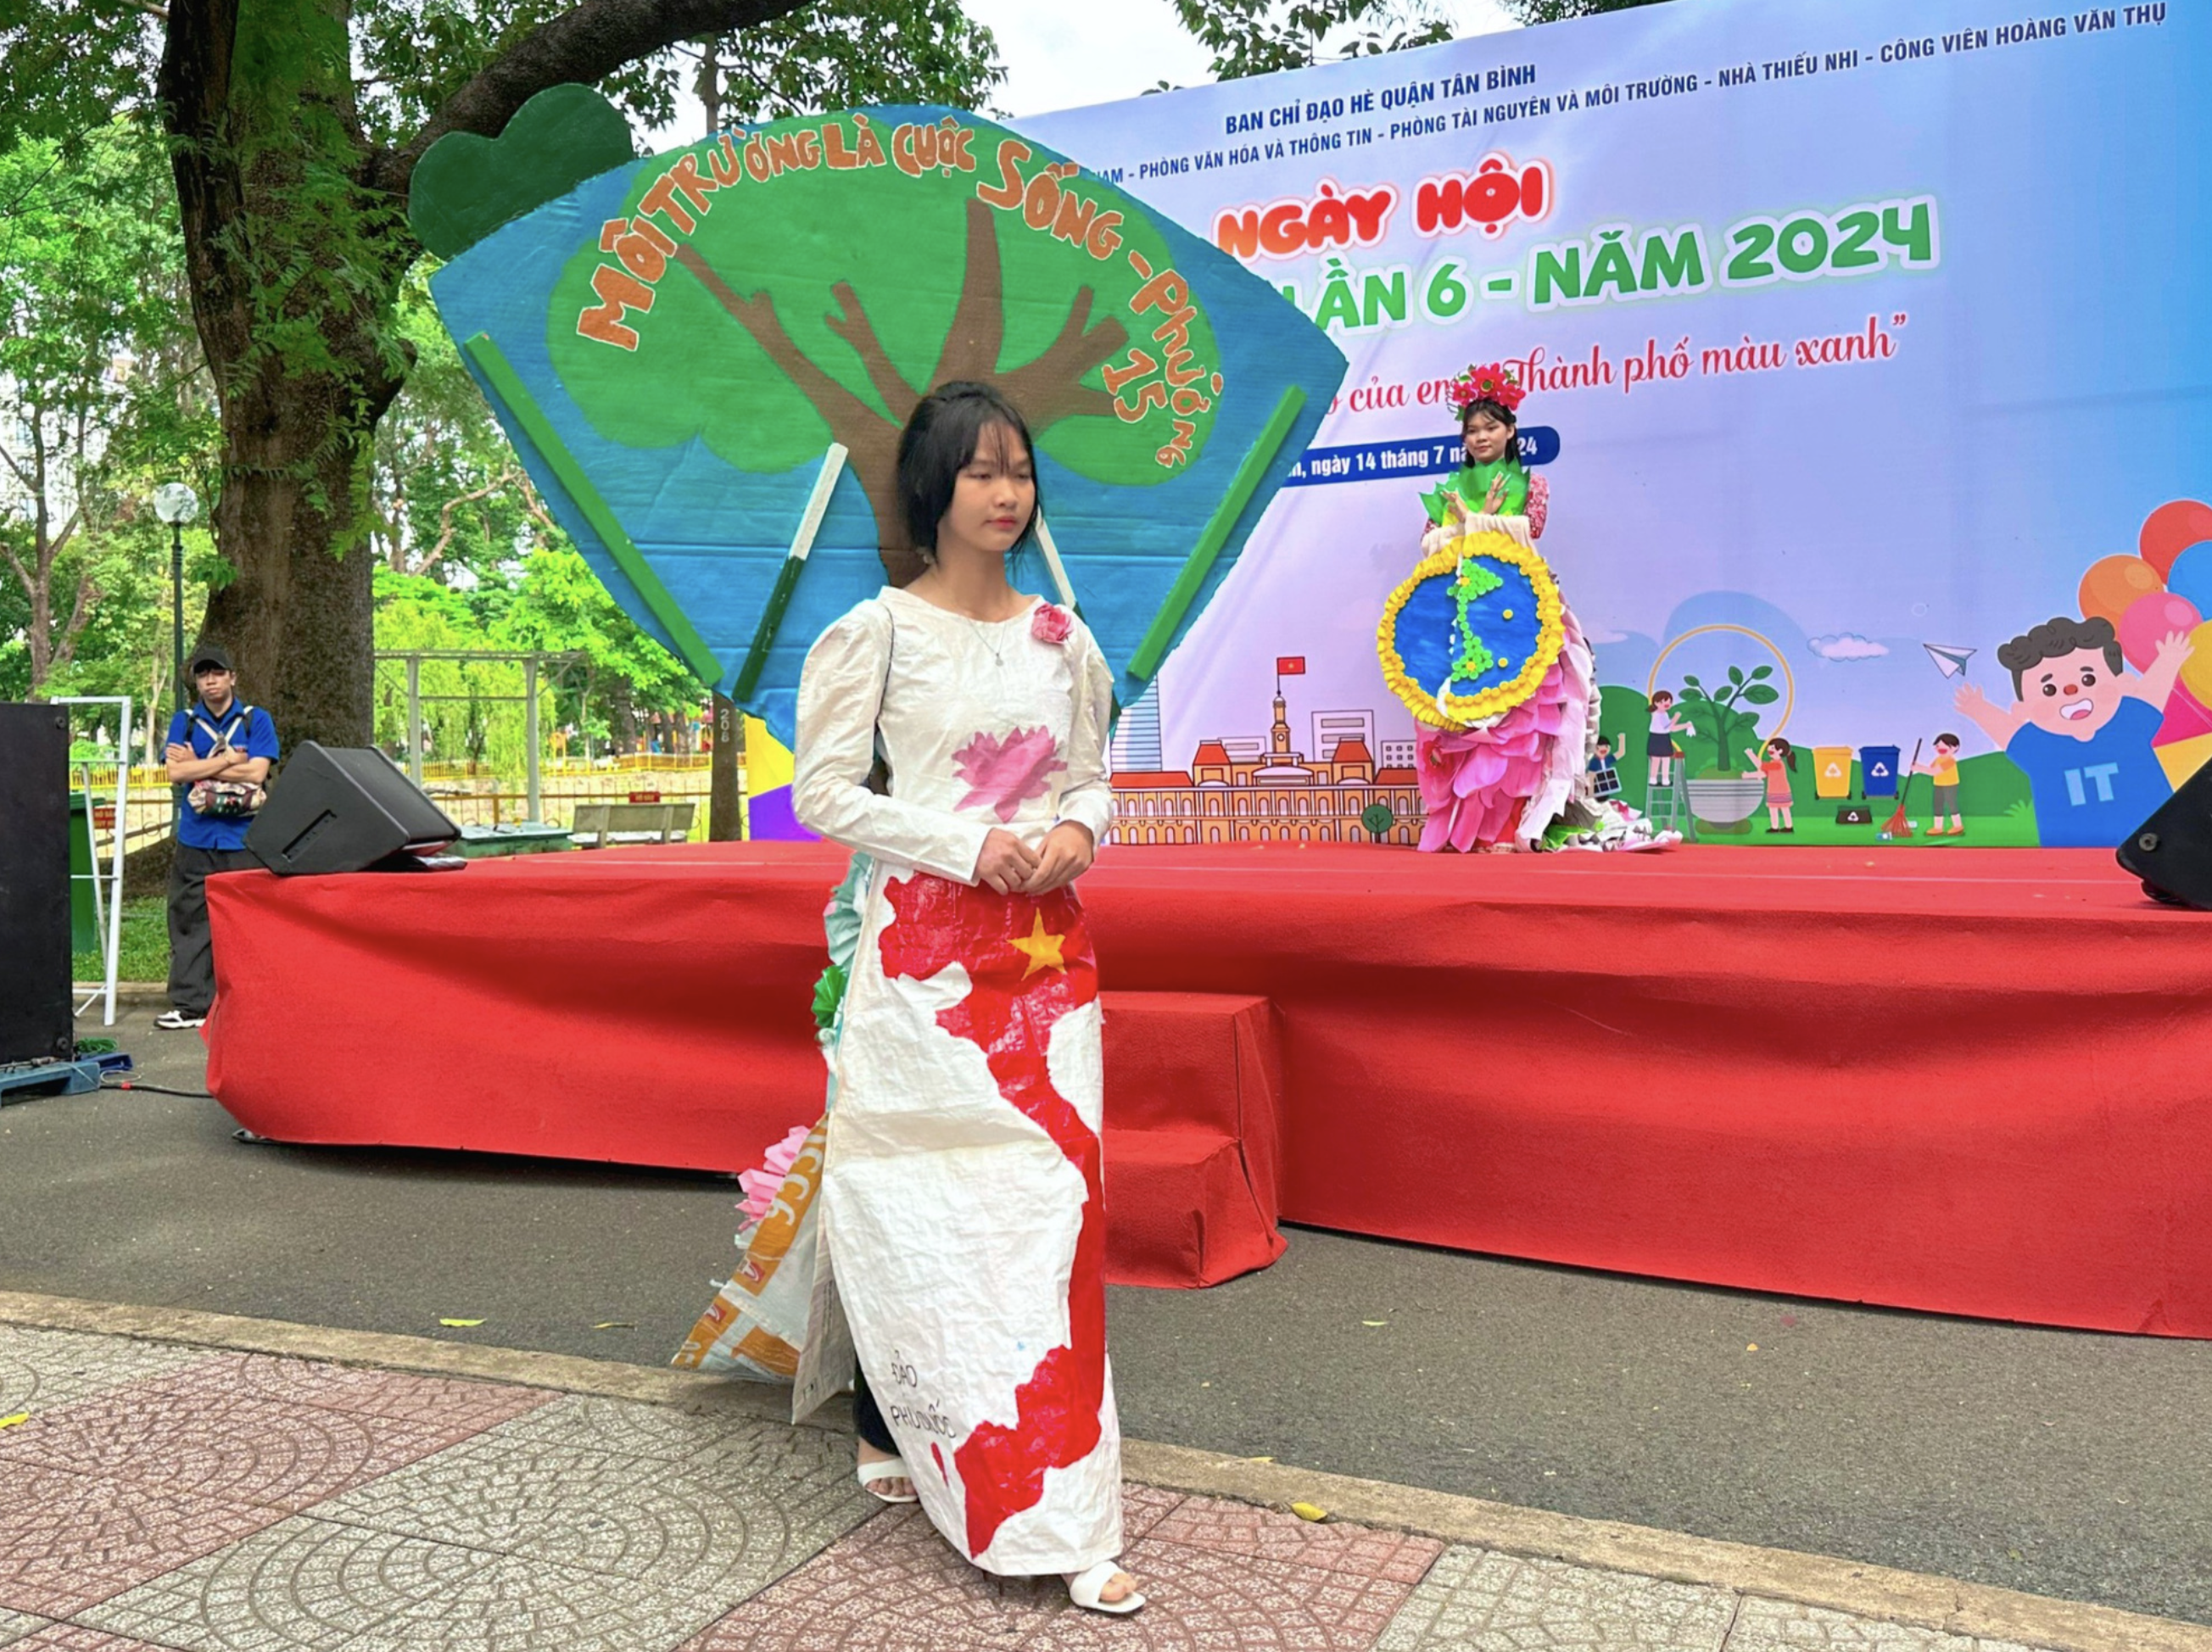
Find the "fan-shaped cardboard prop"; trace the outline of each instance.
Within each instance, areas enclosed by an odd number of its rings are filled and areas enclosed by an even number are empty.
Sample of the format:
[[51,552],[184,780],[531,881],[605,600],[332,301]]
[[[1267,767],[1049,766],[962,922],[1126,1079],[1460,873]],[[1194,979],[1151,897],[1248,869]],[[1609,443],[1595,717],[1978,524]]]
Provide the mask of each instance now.
[[[993,121],[943,107],[881,107],[775,123],[575,179],[589,157],[611,155],[604,124],[566,87],[526,104],[499,141],[447,137],[423,159],[412,218],[453,256],[431,282],[441,315],[550,507],[626,611],[694,669],[788,738],[804,653],[827,623],[911,567],[894,494],[896,435],[921,394],[953,378],[993,381],[1022,409],[1035,434],[1047,525],[1045,588],[1075,602],[1117,669],[1121,701],[1133,700],[1215,590],[1328,406],[1346,368],[1337,348],[1267,283],[1118,188]],[[565,192],[532,203],[528,178]]]

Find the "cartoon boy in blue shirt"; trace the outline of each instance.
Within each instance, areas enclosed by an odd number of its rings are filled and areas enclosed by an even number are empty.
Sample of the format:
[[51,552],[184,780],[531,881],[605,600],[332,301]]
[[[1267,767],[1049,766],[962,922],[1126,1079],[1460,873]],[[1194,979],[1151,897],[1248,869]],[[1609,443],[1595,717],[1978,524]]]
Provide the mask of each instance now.
[[2159,644],[2151,668],[2139,677],[2128,673],[2113,626],[2105,618],[2074,619],[2061,616],[1998,647],[1997,660],[2012,673],[2019,704],[2003,712],[1971,683],[1960,687],[1954,703],[2027,774],[2032,784],[2039,841],[2044,847],[2114,847],[2172,795],[2172,786],[2153,748],[2175,679],[2193,650],[2186,634],[2172,634]]

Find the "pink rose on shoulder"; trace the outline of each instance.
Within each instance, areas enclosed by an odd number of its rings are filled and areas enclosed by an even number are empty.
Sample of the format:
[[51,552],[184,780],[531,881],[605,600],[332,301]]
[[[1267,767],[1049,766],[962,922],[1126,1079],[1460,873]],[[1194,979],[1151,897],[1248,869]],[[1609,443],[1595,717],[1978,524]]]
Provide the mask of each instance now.
[[1035,639],[1047,643],[1057,645],[1065,643],[1072,634],[1073,622],[1069,614],[1049,602],[1040,602],[1033,611],[1030,632]]

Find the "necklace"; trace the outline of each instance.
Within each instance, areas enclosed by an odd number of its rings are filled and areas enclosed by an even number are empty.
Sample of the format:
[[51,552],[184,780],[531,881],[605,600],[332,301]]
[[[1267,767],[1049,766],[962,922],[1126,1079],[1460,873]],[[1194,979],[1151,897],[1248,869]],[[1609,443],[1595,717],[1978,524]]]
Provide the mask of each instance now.
[[1000,645],[994,640],[984,623],[963,614],[959,616],[968,623],[993,657],[996,665],[1003,667],[1005,661]]

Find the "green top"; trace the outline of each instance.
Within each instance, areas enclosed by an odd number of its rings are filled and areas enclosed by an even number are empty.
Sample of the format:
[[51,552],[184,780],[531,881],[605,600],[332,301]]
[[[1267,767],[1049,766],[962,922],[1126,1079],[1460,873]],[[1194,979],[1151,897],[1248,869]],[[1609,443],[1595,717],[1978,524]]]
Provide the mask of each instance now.
[[[1457,494],[1468,514],[1526,515],[1529,479],[1516,454],[1510,453],[1490,465],[1468,464],[1421,499],[1432,524],[1444,524],[1449,516],[1449,495]],[[1495,506],[1490,503],[1493,487],[1502,483]]]

